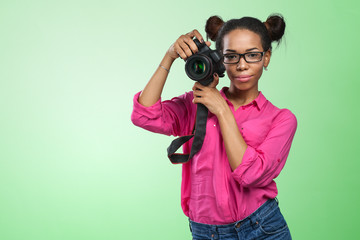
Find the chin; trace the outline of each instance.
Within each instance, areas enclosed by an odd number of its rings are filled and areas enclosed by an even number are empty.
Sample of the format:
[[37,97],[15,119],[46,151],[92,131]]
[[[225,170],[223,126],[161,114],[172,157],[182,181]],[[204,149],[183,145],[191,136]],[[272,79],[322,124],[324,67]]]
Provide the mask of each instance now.
[[254,82],[240,83],[231,81],[231,85],[230,88],[236,89],[242,91],[249,91],[254,89],[258,89],[257,84],[252,83]]

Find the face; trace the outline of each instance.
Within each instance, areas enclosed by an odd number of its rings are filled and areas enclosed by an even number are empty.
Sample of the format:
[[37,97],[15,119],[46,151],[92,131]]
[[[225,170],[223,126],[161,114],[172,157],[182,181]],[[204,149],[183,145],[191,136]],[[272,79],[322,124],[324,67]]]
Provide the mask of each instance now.
[[[267,51],[263,57],[261,61],[257,62],[249,63],[245,61],[244,56],[241,57],[239,63],[235,64],[224,64],[226,69],[227,74],[231,82],[229,91],[253,91],[257,93],[258,89],[258,81],[261,76],[263,71],[263,67],[267,67],[270,60],[271,52]],[[243,29],[236,29],[224,36],[223,41],[223,54],[236,53],[242,54],[252,52],[263,52],[264,50],[261,43],[261,39],[259,35],[251,31]]]

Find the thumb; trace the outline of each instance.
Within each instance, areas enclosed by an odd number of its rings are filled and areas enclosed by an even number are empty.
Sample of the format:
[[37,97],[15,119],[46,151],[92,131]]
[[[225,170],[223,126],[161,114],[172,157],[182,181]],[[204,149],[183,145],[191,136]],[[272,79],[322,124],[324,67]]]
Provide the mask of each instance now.
[[214,88],[218,85],[219,81],[219,77],[217,73],[214,73],[213,76],[213,80],[209,85],[208,87],[210,87]]

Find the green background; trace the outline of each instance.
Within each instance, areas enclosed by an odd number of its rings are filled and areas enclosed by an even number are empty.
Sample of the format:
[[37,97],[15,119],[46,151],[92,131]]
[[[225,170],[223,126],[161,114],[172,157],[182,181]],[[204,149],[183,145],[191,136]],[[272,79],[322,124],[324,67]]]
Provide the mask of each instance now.
[[[277,179],[281,209],[288,223],[294,239],[354,239],[358,236],[359,192],[359,113],[359,36],[358,32],[360,4],[355,1],[288,1],[234,1],[118,1],[112,0],[84,1],[27,1],[1,0],[0,9],[0,239],[9,240],[191,239],[187,219],[182,212],[180,205],[181,166],[172,166],[166,156],[166,149],[173,138],[148,132],[132,125],[130,119],[133,95],[144,87],[168,48],[179,36],[196,28],[203,36],[206,18],[216,14],[227,20],[244,16],[253,16],[265,21],[269,14],[278,12],[284,15],[287,25],[284,43],[274,50],[269,69],[261,78],[259,88],[271,102],[281,108],[289,108],[298,118],[298,127],[286,166]],[[187,79],[182,60],[174,62],[162,99],[170,99],[192,89],[193,82]],[[219,87],[228,85],[228,78],[222,78]]]

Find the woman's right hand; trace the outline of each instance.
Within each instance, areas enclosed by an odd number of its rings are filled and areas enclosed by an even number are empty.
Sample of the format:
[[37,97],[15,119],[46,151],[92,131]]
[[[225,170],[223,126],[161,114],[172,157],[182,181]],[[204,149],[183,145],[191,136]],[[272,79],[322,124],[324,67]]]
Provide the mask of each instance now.
[[[174,60],[179,57],[185,60],[192,55],[197,52],[198,52],[198,49],[193,39],[195,36],[200,42],[204,42],[204,40],[201,34],[195,29],[194,30],[184,35],[182,35],[176,40],[174,44],[171,45],[167,52],[168,55]],[[212,45],[211,44],[210,42],[206,42],[207,47],[208,46]]]

